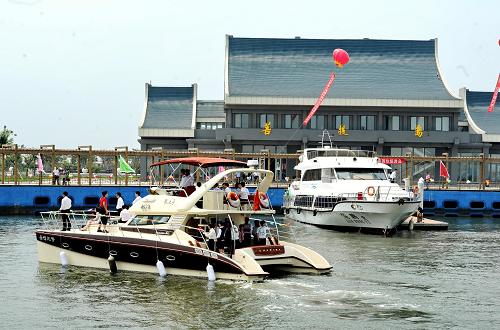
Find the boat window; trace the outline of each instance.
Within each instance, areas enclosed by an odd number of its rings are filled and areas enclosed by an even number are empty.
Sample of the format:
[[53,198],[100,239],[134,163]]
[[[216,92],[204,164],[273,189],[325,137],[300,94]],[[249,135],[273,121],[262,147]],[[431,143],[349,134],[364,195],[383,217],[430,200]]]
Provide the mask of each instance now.
[[338,180],[388,180],[384,169],[380,168],[335,168]]
[[374,151],[362,150],[357,150],[337,149],[323,149],[319,150],[307,150],[307,158],[312,159],[318,157],[374,157]]
[[169,215],[163,215],[159,216],[135,216],[129,224],[129,226],[141,225],[139,226],[148,225],[157,225],[166,224],[168,221],[170,217]]
[[303,176],[302,182],[303,181],[317,181],[321,180],[321,169],[313,169],[309,170],[306,170]]

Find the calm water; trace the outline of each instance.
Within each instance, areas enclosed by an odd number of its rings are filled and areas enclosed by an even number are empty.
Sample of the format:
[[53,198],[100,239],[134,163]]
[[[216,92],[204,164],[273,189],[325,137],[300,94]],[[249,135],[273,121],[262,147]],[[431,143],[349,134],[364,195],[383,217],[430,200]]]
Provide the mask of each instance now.
[[129,327],[178,328],[321,328],[497,328],[500,320],[500,220],[484,219],[450,219],[450,230],[446,232],[403,232],[390,239],[377,236],[339,233],[303,225],[298,225],[299,243],[320,251],[335,267],[330,276],[289,276],[252,284],[240,282],[221,281],[211,284],[204,280],[168,276],[163,280],[153,274],[122,273],[112,276],[106,271],[72,267],[66,270],[57,265],[38,264],[36,257],[36,245],[33,232],[39,224],[36,217],[0,217],[0,328],[10,329],[49,328]]

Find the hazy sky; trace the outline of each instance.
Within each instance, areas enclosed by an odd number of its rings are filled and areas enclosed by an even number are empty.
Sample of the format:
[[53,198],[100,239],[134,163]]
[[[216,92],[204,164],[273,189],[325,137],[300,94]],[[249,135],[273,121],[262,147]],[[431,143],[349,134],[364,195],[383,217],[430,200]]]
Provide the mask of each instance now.
[[0,2],[0,123],[15,131],[17,143],[32,146],[47,144],[68,148],[91,144],[96,148],[109,148],[126,145],[138,149],[138,127],[144,107],[144,83],[150,80],[154,86],[188,86],[197,81],[199,99],[223,99],[224,47],[226,33],[237,37],[330,38],[419,39],[439,38],[439,58],[444,79],[455,93],[464,86],[472,90],[492,91],[500,69],[500,20],[498,16],[498,1],[316,1],[273,1],[269,0],[237,1],[106,1],[70,1],[9,0]]

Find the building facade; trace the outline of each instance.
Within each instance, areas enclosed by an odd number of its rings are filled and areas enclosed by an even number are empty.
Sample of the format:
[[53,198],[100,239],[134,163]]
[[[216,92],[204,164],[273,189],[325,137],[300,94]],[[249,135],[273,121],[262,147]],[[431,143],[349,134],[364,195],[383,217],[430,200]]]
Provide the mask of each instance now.
[[[196,148],[200,150],[220,151],[231,149],[237,152],[258,152],[265,150],[275,153],[293,153],[306,147],[317,146],[325,129],[331,133],[334,145],[346,148],[376,150],[379,155],[401,155],[434,156],[446,153],[450,156],[485,154],[500,154],[500,146],[497,142],[496,128],[485,114],[484,102],[492,93],[462,91],[456,96],[447,87],[439,67],[437,39],[423,41],[358,39],[358,40],[242,38],[226,36],[224,83],[224,101],[202,101],[197,99],[197,84],[187,87],[157,87],[146,84],[146,95],[144,115],[139,131],[141,150],[148,150],[157,147],[173,150]],[[302,123],[333,71],[337,74],[333,86],[316,114],[305,128]],[[332,60],[332,51],[338,47],[347,50],[352,60],[342,69],[336,68]],[[454,164],[452,179],[459,180],[476,176],[476,169],[462,169],[460,164]],[[277,176],[282,177],[292,171],[294,163],[277,162],[272,164]],[[422,164],[414,174],[418,176],[425,172],[436,173],[436,164]],[[263,134],[266,125],[272,129],[269,135]],[[418,126],[423,130],[420,137],[415,134]],[[345,135],[338,134],[341,126],[345,129]]]

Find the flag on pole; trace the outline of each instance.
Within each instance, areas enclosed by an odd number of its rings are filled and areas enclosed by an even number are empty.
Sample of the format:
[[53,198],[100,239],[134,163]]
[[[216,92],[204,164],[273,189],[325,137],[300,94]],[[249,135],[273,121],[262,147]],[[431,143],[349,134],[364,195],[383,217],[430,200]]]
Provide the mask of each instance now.
[[439,168],[440,177],[442,177],[449,178],[449,174],[447,169],[443,162],[441,160],[440,162],[440,170]]
[[331,87],[335,79],[335,73],[332,72],[328,81],[320,95],[312,109],[310,111],[307,117],[304,119],[303,124],[304,126],[307,125],[310,120],[314,115],[323,101]]
[[35,157],[37,157],[37,169],[38,173],[43,173],[43,164],[42,159],[40,154],[39,154]]
[[499,74],[497,83],[492,96],[492,99],[488,108],[488,112],[493,112],[495,105],[497,97],[500,87],[500,74]]
[[121,173],[134,174],[135,174],[135,172],[125,160],[122,156],[119,156],[119,168]]

